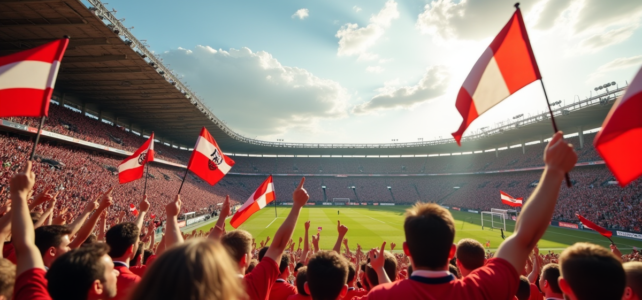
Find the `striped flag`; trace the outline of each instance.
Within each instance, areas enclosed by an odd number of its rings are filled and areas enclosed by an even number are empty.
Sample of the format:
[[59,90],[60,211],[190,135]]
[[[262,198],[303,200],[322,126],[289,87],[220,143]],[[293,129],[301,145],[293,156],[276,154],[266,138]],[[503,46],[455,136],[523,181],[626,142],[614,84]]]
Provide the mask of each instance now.
[[596,136],[594,140],[594,145],[596,149],[618,181],[619,184],[623,187],[642,175],[642,156],[640,152],[642,148],[642,71],[640,69],[627,89],[624,95],[615,102],[605,120],[601,130]]
[[276,199],[275,194],[273,181],[271,174],[246,201],[239,210],[235,213],[230,222],[230,225],[235,228],[237,228],[249,218],[253,214],[257,212],[268,204]]
[[147,141],[131,156],[126,159],[118,165],[119,176],[119,180],[120,184],[126,183],[142,178],[144,173],[144,166],[146,163],[154,161],[154,133],[152,133]]
[[576,215],[582,224],[586,227],[593,230],[598,232],[599,233],[603,236],[610,239],[612,236],[612,231],[606,229],[590,221],[582,216],[578,214],[576,214]]
[[227,174],[235,163],[232,159],[223,154],[223,153],[210,133],[203,127],[198,138],[188,165],[188,169],[207,182],[211,185],[215,185],[219,181]]
[[540,73],[529,40],[520,9],[517,7],[515,13],[478,60],[461,87],[456,100],[456,108],[464,119],[457,132],[451,133],[459,145],[464,132],[471,123],[482,114],[525,86],[541,78]]
[[130,205],[129,209],[131,213],[135,216],[138,216],[139,213],[134,204],[130,204]]
[[55,84],[61,60],[67,47],[69,40],[64,38],[40,46],[29,50],[23,51],[6,56],[0,58],[0,117],[10,117],[14,116],[35,117],[48,116],[48,110],[51,97]]
[[512,207],[521,207],[523,204],[523,199],[522,197],[518,198],[514,198],[508,194],[502,191],[500,191],[501,199],[502,203],[508,205]]

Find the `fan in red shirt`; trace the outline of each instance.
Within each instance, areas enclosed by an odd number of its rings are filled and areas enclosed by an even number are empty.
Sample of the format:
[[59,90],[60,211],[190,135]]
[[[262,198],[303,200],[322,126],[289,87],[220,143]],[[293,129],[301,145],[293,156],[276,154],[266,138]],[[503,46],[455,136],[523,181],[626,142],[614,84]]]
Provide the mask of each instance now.
[[[27,201],[28,196],[35,182],[35,175],[31,170],[32,162],[28,161],[20,169],[17,174],[13,176],[10,183],[12,206],[12,230],[13,244],[17,256],[16,273],[17,277],[15,281],[13,299],[20,300],[47,300],[52,299],[59,300],[68,299],[73,300],[110,298],[116,294],[116,280],[117,272],[113,268],[111,258],[107,255],[108,247],[104,245],[94,245],[71,251],[59,257],[52,265],[48,275],[46,272],[42,257],[34,242],[35,234],[33,223],[30,216]],[[49,283],[45,277],[45,273],[49,276]]]
[[297,275],[295,279],[295,283],[297,290],[297,294],[292,295],[287,298],[287,300],[310,300],[312,299],[305,289],[305,284],[307,281],[307,266],[303,266],[298,269],[298,271]]
[[[542,236],[551,219],[564,175],[574,167],[577,157],[572,146],[564,142],[562,132],[557,132],[545,148],[544,161],[546,165],[540,183],[523,209],[515,227],[515,232],[499,248],[494,258],[488,260],[486,265],[473,271],[462,279],[456,279],[448,270],[448,263],[455,255],[456,247],[453,243],[455,235],[454,220],[449,211],[436,204],[427,204],[419,203],[407,211],[404,226],[406,240],[403,245],[404,252],[409,258],[414,271],[409,279],[380,285],[370,291],[366,298],[380,300],[449,299],[474,299],[511,300],[515,297],[519,283],[519,275],[517,270],[523,270],[527,259],[533,247]],[[382,263],[375,268],[380,277],[385,276]]]
[[[275,234],[274,238],[265,255],[254,269],[249,273],[244,276],[245,287],[250,300],[268,300],[272,288],[279,276],[279,267],[276,261],[280,261],[286,247],[291,238],[302,207],[305,205],[309,198],[307,191],[303,187],[306,178],[302,178],[298,186],[293,193],[293,205],[288,215]],[[243,230],[235,230],[223,235],[225,218],[230,215],[229,200],[229,195],[224,203],[215,228],[211,232],[210,237],[216,239],[220,238],[222,243],[226,246],[230,253],[230,255],[238,266],[238,275],[242,276],[250,262],[252,246],[252,238],[251,234]]]
[[559,265],[554,263],[549,263],[543,267],[541,273],[539,281],[539,286],[544,295],[546,299],[559,300],[563,300],[564,296],[560,288],[558,283],[558,279],[560,275]]
[[279,267],[279,271],[280,273],[279,277],[271,288],[269,296],[269,300],[286,300],[289,296],[297,294],[297,288],[287,282],[286,279],[289,277],[290,273],[288,266],[289,266],[289,257],[286,255],[282,255]]
[[355,297],[359,297],[364,296],[368,293],[365,289],[361,289],[356,287],[357,276],[356,275],[356,269],[354,265],[355,264],[350,263],[349,265],[349,269],[347,281],[348,286],[347,293],[345,297],[342,298],[345,300],[349,300],[354,298]]
[[334,299],[339,300],[346,296],[347,292],[348,262],[339,253],[332,251],[319,251],[310,259],[307,268],[307,277],[308,281],[304,284],[304,288],[307,293],[311,295],[312,299],[320,299],[327,300]]
[[486,260],[485,255],[485,251],[483,245],[479,242],[475,240],[471,239],[462,239],[457,243],[456,258],[456,265],[462,277],[469,275],[473,271],[481,267],[485,264]]

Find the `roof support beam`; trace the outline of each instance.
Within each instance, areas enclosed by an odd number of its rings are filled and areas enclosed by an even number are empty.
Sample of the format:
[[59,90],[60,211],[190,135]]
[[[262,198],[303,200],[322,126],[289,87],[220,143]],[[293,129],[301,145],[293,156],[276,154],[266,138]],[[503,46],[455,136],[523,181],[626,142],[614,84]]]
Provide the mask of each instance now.
[[0,4],[23,4],[42,3],[49,3],[62,2],[62,0],[0,0]]
[[102,56],[72,56],[64,57],[63,62],[68,63],[74,63],[95,62],[101,62],[126,60],[128,55],[104,55]]
[[[108,38],[73,38],[69,40],[69,44],[68,48],[70,47],[87,46],[92,46],[109,45],[110,43]],[[34,46],[43,44],[57,40],[55,39],[15,39],[11,41],[0,41],[0,45],[6,45],[25,44]]]
[[28,24],[6,24],[0,25],[4,28],[31,28],[52,27],[58,27],[56,28],[70,27],[83,26],[87,25],[86,21],[82,20],[85,22],[72,23],[54,24],[45,23],[47,24],[36,24],[32,23]]

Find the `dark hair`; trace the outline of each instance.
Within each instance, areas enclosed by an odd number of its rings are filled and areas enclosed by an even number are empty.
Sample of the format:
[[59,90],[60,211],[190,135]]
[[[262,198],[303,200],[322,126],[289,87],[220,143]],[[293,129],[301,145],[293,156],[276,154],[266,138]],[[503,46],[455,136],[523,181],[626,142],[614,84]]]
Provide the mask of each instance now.
[[102,257],[109,252],[109,246],[103,243],[97,243],[84,246],[66,253],[54,261],[46,275],[48,282],[48,291],[53,300],[59,300],[85,300],[92,285],[95,280],[99,280],[104,283],[105,266],[101,261]]
[[10,261],[4,258],[0,258],[0,296],[4,296],[6,300],[7,299],[12,299],[13,289],[14,291],[14,285],[16,277],[16,266]]
[[[448,259],[455,235],[455,230],[454,221],[449,211],[433,203],[423,203],[419,202],[411,208],[407,210],[404,225],[406,244],[414,262],[415,266],[436,270],[442,268],[448,263]],[[425,235],[429,232],[429,238]]]
[[258,260],[261,261],[263,257],[264,257],[266,253],[269,248],[268,246],[265,246],[261,248],[258,253]]
[[453,274],[452,275],[459,279],[463,278],[462,277],[460,272],[457,266],[453,265],[454,264],[449,264],[449,272]]
[[560,276],[560,268],[558,264],[553,263],[549,263],[542,268],[541,275],[542,279],[547,281],[550,286],[552,291],[555,293],[561,294],[562,292],[559,286],[558,279]]
[[221,238],[221,242],[226,248],[228,252],[233,259],[238,264],[245,255],[251,252],[252,242],[252,236],[249,232],[242,230],[234,230],[226,234]]
[[132,267],[135,266],[137,261],[140,259],[140,255],[141,255],[143,251],[143,247],[144,243],[140,242],[139,242],[135,253],[133,259],[131,259],[129,264],[131,268]]
[[563,251],[559,258],[561,275],[569,285],[576,297],[583,300],[598,299],[621,299],[626,285],[626,276],[621,261],[612,253],[608,250],[600,246],[588,243],[577,243]]
[[460,264],[465,268],[470,271],[472,271],[483,266],[485,261],[485,250],[482,244],[476,240],[470,239],[463,239],[458,242],[456,252],[456,257]]
[[297,262],[297,263],[294,268],[294,271],[297,272],[298,272],[299,269],[304,266],[304,264],[300,262]]
[[299,268],[298,273],[296,277],[296,282],[297,292],[302,295],[305,296],[309,296],[307,292],[305,291],[304,286],[305,282],[307,282],[307,266],[301,266],[303,267]]
[[138,240],[139,236],[139,229],[136,224],[129,222],[118,224],[108,230],[105,235],[106,242],[111,248],[109,255],[113,258],[119,257],[123,256],[126,252],[128,248],[135,244]]
[[348,272],[348,263],[344,258],[334,251],[319,251],[309,260],[307,272],[307,281],[309,290],[313,300],[336,300],[347,282]]
[[355,265],[353,263],[349,263],[348,266],[349,267],[348,272],[349,270],[348,274],[347,283],[349,283],[353,281],[356,274]]
[[143,265],[146,265],[147,261],[150,256],[154,254],[152,250],[146,249],[145,251],[144,249],[143,260]]
[[287,270],[289,263],[289,257],[286,255],[282,255],[281,258],[279,266],[279,271],[281,274]]
[[61,225],[50,225],[48,226],[42,226],[35,229],[35,246],[39,249],[41,256],[45,254],[50,247],[59,247],[62,242],[62,238],[66,235],[71,235],[71,230],[65,226]]
[[97,240],[97,238],[95,234],[90,234],[87,238],[83,243],[82,245],[85,245],[95,243]]
[[247,274],[251,273],[254,268],[258,265],[259,261],[256,259],[251,259],[251,260],[247,267],[245,271],[245,274]]
[[519,284],[517,292],[515,296],[516,296],[518,300],[528,300],[530,297],[530,283],[526,277],[522,276],[520,276]]

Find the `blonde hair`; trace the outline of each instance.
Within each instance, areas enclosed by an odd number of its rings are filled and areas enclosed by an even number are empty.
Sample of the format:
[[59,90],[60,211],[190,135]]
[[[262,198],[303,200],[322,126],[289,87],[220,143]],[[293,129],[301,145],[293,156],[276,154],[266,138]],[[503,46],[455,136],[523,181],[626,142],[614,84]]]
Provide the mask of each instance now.
[[169,249],[153,262],[150,268],[146,271],[146,275],[131,294],[129,299],[143,300],[162,299],[217,300],[242,300],[247,299],[242,281],[236,272],[237,268],[225,248],[218,242],[208,239],[200,238],[191,240]]

